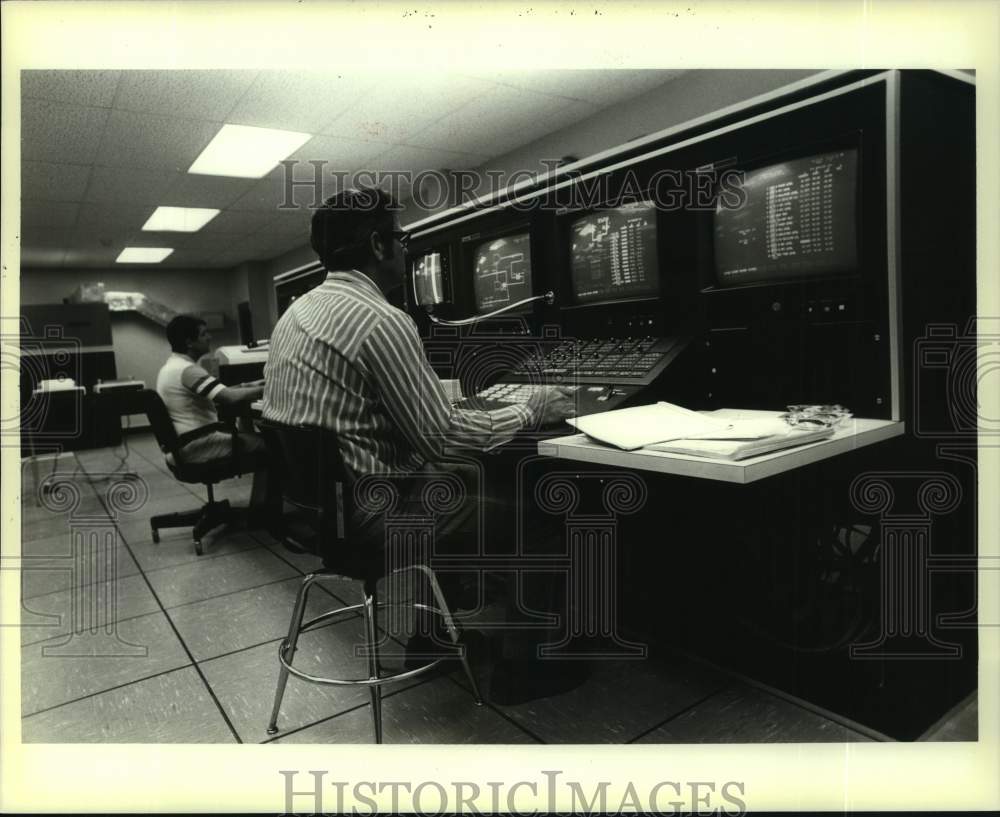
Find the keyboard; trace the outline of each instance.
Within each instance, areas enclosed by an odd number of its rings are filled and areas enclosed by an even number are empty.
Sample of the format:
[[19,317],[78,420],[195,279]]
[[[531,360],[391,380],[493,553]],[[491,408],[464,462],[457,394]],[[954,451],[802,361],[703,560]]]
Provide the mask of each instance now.
[[638,383],[647,386],[686,345],[687,339],[656,337],[615,338],[563,341],[544,355],[529,357],[511,372],[511,378],[545,379],[550,382],[615,383]]

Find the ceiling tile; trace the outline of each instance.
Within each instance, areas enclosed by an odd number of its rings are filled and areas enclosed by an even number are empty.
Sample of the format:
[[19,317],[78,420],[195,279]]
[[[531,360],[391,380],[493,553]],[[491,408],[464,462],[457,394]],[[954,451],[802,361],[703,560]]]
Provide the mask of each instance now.
[[19,240],[22,247],[41,248],[65,248],[73,239],[76,231],[71,227],[58,227],[23,225],[19,236]]
[[86,199],[90,201],[131,203],[138,204],[147,203],[158,204],[171,185],[175,182],[177,174],[172,171],[131,168],[95,167],[92,176]]
[[146,71],[123,71],[119,91],[113,107],[117,109],[222,122],[257,75],[257,71],[211,70],[146,70]]
[[230,247],[241,238],[237,235],[222,233],[206,234],[202,232],[191,233],[145,231],[141,230],[132,230],[124,241],[127,246],[148,247],[168,247],[199,252],[204,258]]
[[406,142],[408,136],[422,129],[430,122],[457,109],[471,100],[488,92],[494,86],[480,80],[454,75],[427,75],[419,73],[408,77],[393,77],[377,84],[323,129],[323,134],[362,139],[372,139],[392,143]]
[[280,213],[260,230],[260,234],[270,236],[304,236],[309,237],[312,212],[308,211],[293,211]]
[[203,207],[224,209],[249,191],[254,184],[253,180],[185,173],[180,174],[164,195],[159,204],[166,206],[191,207]]
[[422,172],[437,170],[442,168],[457,169],[466,169],[474,167],[481,163],[486,157],[467,154],[439,148],[428,148],[409,145],[392,147],[375,158],[372,163],[378,171],[387,176],[392,173],[402,172],[407,174],[407,180],[412,182],[413,178]]
[[166,168],[185,172],[219,130],[219,124],[186,119],[179,119],[132,112],[113,110],[110,115],[105,133],[96,157],[97,164],[120,167],[155,168]]
[[84,202],[80,204],[77,226],[84,229],[120,229],[126,231],[140,228],[148,219],[155,209],[154,204],[138,205],[133,204]]
[[260,229],[273,218],[273,214],[261,212],[225,210],[205,225],[201,232],[223,234],[250,234]]
[[21,75],[22,98],[36,98],[87,106],[108,107],[112,104],[121,71],[61,70],[22,70]]
[[66,251],[62,249],[49,249],[29,247],[22,246],[20,252],[20,262],[22,267],[57,267],[61,266]]
[[157,265],[158,267],[177,268],[205,268],[211,266],[212,263],[210,255],[201,250],[178,248],[169,256]]
[[287,159],[298,162],[294,168],[294,179],[311,181],[315,179],[314,161],[325,162],[319,168],[324,179],[329,180],[338,178],[335,174],[352,173],[370,164],[371,160],[390,146],[386,143],[374,140],[349,139],[331,136],[315,136]]
[[95,251],[105,250],[110,251],[117,249],[119,252],[126,244],[131,231],[126,229],[111,226],[100,228],[82,227],[78,225],[67,241],[67,247],[75,249]]
[[262,71],[225,120],[230,123],[311,133],[318,133],[320,128],[346,109],[363,94],[373,80],[371,75],[346,75],[333,72]]
[[21,198],[45,199],[56,201],[79,201],[83,198],[90,172],[90,166],[31,161],[23,161],[21,168]]
[[[269,213],[273,216],[281,212],[278,205],[293,205],[297,208],[308,209],[320,203],[335,190],[336,185],[321,177],[319,185],[313,184],[315,176],[307,175],[297,168],[294,172],[295,181],[300,183],[292,184],[286,180],[284,168],[280,166],[263,179],[255,183],[249,192],[231,205],[232,210],[246,210]],[[301,183],[308,178],[309,183]]]
[[94,160],[109,111],[103,108],[86,107],[36,99],[22,99],[21,133],[22,160],[36,160],[85,164]]
[[71,228],[75,226],[80,204],[73,202],[39,201],[21,199],[21,227]]
[[674,79],[684,71],[678,70],[640,69],[552,69],[539,71],[511,71],[501,70],[484,75],[497,83],[536,92],[584,101],[603,106],[630,98]]
[[415,145],[433,145],[493,158],[519,145],[527,144],[549,131],[546,121],[558,116],[565,108],[579,104],[567,99],[498,85],[493,92],[477,99],[455,112],[432,124],[408,140]]

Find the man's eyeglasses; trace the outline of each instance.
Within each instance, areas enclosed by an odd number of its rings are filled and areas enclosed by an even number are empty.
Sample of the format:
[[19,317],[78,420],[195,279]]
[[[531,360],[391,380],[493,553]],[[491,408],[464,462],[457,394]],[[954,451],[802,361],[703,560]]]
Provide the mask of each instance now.
[[389,233],[396,239],[397,239],[404,249],[406,249],[411,238],[411,234],[409,231],[397,230],[393,230]]

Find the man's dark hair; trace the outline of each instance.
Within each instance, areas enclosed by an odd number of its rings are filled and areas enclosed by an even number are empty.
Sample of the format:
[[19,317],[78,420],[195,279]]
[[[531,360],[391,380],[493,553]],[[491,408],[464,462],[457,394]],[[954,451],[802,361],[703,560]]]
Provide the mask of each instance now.
[[398,208],[392,196],[379,188],[360,188],[342,191],[326,199],[321,207],[313,213],[311,225],[311,246],[327,269],[360,268],[371,258],[370,235],[376,231],[388,245],[390,253],[394,251],[390,235],[393,228],[393,214]]
[[166,328],[166,335],[172,351],[186,355],[189,342],[196,340],[205,321],[199,318],[188,315],[178,315],[169,322]]

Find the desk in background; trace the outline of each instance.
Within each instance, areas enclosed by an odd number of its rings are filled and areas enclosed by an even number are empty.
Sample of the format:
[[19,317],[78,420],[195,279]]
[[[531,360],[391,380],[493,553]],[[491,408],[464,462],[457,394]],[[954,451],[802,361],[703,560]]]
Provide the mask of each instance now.
[[268,357],[268,349],[247,349],[241,346],[220,346],[215,351],[215,355],[219,362],[219,374],[218,378],[224,385],[233,386],[243,383],[259,380],[263,377],[263,369]]

